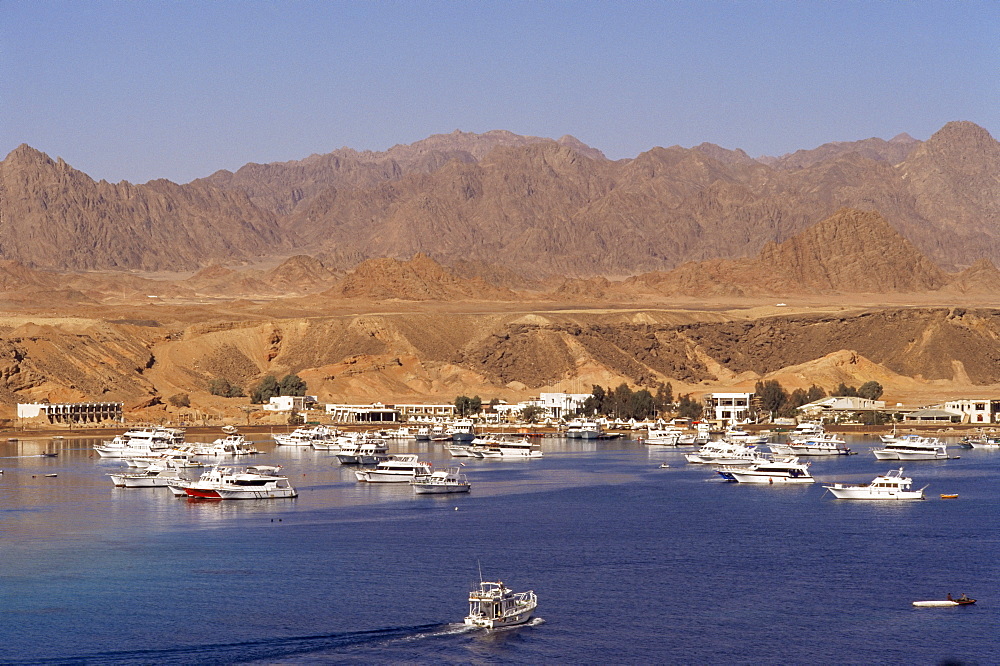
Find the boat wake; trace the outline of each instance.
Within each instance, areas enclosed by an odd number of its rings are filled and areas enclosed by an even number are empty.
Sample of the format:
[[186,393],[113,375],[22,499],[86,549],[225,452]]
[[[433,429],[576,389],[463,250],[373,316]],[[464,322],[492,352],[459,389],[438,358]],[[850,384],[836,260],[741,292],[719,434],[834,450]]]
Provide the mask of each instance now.
[[363,631],[264,639],[255,641],[179,646],[170,648],[107,652],[31,659],[20,662],[15,659],[4,663],[60,664],[73,663],[128,664],[145,663],[168,664],[197,664],[201,665],[247,663],[272,663],[277,660],[327,653],[333,653],[370,646],[459,634],[472,629],[462,624],[428,624]]

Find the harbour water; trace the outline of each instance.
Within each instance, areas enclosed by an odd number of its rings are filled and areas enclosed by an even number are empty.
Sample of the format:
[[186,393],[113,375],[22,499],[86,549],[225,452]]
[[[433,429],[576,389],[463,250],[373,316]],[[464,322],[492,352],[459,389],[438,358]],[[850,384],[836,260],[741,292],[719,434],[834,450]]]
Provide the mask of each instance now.
[[[106,475],[123,464],[91,455],[92,439],[21,441],[0,446],[0,663],[155,664],[490,663],[759,663],[877,664],[1000,663],[1000,566],[997,562],[1000,514],[1000,452],[950,448],[960,459],[905,464],[917,487],[929,484],[925,501],[895,503],[836,501],[817,484],[776,486],[718,482],[706,466],[686,464],[679,450],[626,441],[543,440],[544,459],[524,461],[466,460],[471,495],[415,496],[406,484],[363,485],[329,453],[275,446],[258,436],[263,455],[239,461],[281,465],[300,494],[297,499],[212,502],[174,498],[167,489],[116,489]],[[487,579],[501,579],[517,592],[533,588],[540,600],[536,619],[530,625],[496,633],[462,627],[469,590],[478,577],[477,561]],[[868,450],[875,442],[848,441],[860,455],[813,459],[812,474],[820,481],[865,482],[899,464],[877,463]],[[396,443],[394,450],[421,454],[438,468],[456,463],[438,443]],[[949,592],[979,598],[973,607],[913,609],[911,601],[943,598]]]

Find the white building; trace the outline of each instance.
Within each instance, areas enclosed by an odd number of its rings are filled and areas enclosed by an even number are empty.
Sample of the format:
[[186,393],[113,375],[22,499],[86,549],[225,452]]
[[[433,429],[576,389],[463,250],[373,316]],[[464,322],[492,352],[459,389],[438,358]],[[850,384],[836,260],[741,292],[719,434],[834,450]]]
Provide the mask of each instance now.
[[326,413],[330,415],[333,422],[344,423],[369,423],[396,422],[400,421],[400,412],[397,407],[380,403],[373,403],[369,405],[332,404],[326,404]]
[[262,409],[266,411],[278,412],[299,411],[307,409],[309,405],[315,404],[317,400],[315,396],[276,396],[271,398],[267,404],[262,405]]
[[748,419],[752,400],[754,393],[732,392],[734,393],[709,393],[704,396],[705,413],[704,418],[727,422],[742,422]]
[[1000,419],[1000,400],[980,399],[951,400],[938,407],[945,410],[962,414],[962,423],[997,423]]
[[389,406],[398,410],[403,420],[410,421],[432,421],[440,419],[446,419],[454,417],[456,412],[456,408],[454,404],[398,404]]
[[98,402],[96,403],[25,403],[17,405],[17,415],[19,419],[34,420],[52,423],[74,424],[79,423],[98,423],[108,421],[123,421],[123,402]]
[[545,410],[544,416],[553,419],[569,418],[575,415],[577,411],[583,408],[584,402],[593,394],[553,393],[540,393],[537,400],[528,401],[525,406],[529,404],[538,406]]

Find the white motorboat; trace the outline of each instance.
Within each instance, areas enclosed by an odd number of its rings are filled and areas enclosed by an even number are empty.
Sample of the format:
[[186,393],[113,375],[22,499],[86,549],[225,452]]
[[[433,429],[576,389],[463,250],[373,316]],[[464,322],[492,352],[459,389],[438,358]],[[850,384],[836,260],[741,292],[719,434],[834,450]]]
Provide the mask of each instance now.
[[770,435],[764,433],[752,434],[741,428],[735,427],[730,427],[723,433],[723,440],[749,446],[754,446],[760,444],[767,444]]
[[811,483],[815,481],[808,468],[810,463],[800,463],[795,457],[779,459],[742,469],[735,469],[730,472],[734,480],[741,483],[753,483],[762,484]]
[[924,499],[924,490],[927,486],[916,490],[912,490],[912,479],[903,475],[903,467],[896,470],[891,470],[883,475],[875,477],[873,481],[868,484],[849,484],[837,483],[823,487],[828,490],[838,499],[863,500],[909,500]]
[[1000,437],[995,436],[980,436],[963,438],[962,443],[967,446],[974,449],[996,449],[1000,448]]
[[169,428],[141,428],[128,431],[94,446],[100,457],[117,458],[132,458],[156,456],[163,451],[183,445],[184,441],[184,430]]
[[696,451],[684,455],[687,462],[695,464],[721,464],[728,465],[756,463],[761,459],[759,453],[755,448],[741,444],[723,441],[707,443]]
[[[644,443],[648,445],[673,446],[678,446],[682,445],[682,439],[685,434],[683,430],[674,427],[662,428],[657,428],[651,427],[647,429],[647,437]],[[693,443],[694,439],[692,435],[691,442]]]
[[196,481],[169,485],[175,495],[180,490],[189,497],[205,499],[260,499],[293,498],[297,496],[297,492],[291,486],[287,477],[278,475],[279,467],[267,466],[252,466],[242,470],[216,466],[206,472]]
[[452,457],[478,457],[470,451],[470,445],[465,445],[454,443],[445,445],[445,449],[450,453]]
[[430,475],[433,470],[429,463],[418,460],[418,456],[414,454],[398,454],[390,457],[386,460],[379,462],[374,468],[355,471],[358,481],[374,483],[405,483],[419,475]]
[[898,460],[905,461],[928,460],[944,460],[950,457],[947,451],[947,445],[936,438],[932,438],[915,435],[904,435],[897,438],[895,442],[888,443],[880,449],[871,449],[877,460]]
[[470,419],[457,420],[445,431],[447,435],[450,435],[451,439],[456,442],[470,442],[475,438],[476,434],[474,423]]
[[764,464],[776,462],[797,462],[797,457],[773,454],[769,454],[757,453],[756,458],[728,464],[718,464],[713,468],[725,481],[736,482],[732,472],[756,468]]
[[790,439],[787,443],[772,443],[767,445],[772,452],[780,455],[813,456],[850,455],[852,452],[843,439],[833,434],[823,434]]
[[248,442],[243,435],[236,433],[229,433],[225,437],[216,439],[211,444],[201,443],[187,443],[182,450],[186,453],[197,456],[211,456],[216,457],[250,455],[261,453]]
[[443,471],[435,471],[428,475],[417,475],[409,482],[416,494],[436,494],[469,492],[472,488],[465,475],[460,473],[460,468],[453,467]]
[[798,439],[819,436],[825,434],[825,429],[822,424],[811,422],[803,422],[796,425],[794,430],[789,433],[789,437],[792,439]]
[[428,426],[419,426],[414,433],[414,439],[418,441],[429,441],[432,436],[431,428]]
[[290,433],[282,433],[272,434],[275,443],[283,446],[312,447],[315,442],[327,442],[332,441],[338,436],[338,431],[320,423],[319,425],[305,426],[298,427]]
[[469,598],[469,615],[465,617],[464,623],[469,626],[490,629],[519,625],[528,622],[537,606],[537,597],[533,591],[516,593],[506,587],[502,581],[492,582],[481,581],[478,588],[471,592]]
[[383,439],[366,435],[355,439],[353,444],[342,444],[340,451],[336,456],[340,464],[361,464],[374,465],[388,459],[388,446]]
[[482,437],[474,440],[468,450],[474,457],[514,459],[532,459],[544,457],[539,445],[530,442],[527,438],[511,440],[500,437]]
[[175,471],[159,465],[149,465],[141,472],[109,474],[115,487],[132,488],[166,487],[187,480],[180,477]]

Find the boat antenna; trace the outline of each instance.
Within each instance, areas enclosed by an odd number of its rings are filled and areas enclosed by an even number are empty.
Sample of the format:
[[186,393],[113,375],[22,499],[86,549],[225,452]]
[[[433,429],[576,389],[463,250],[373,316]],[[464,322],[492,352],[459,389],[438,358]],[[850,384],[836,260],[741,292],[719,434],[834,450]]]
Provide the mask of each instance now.
[[482,585],[483,579],[481,567],[481,562],[478,557],[477,560],[477,566],[478,564],[480,582]]

